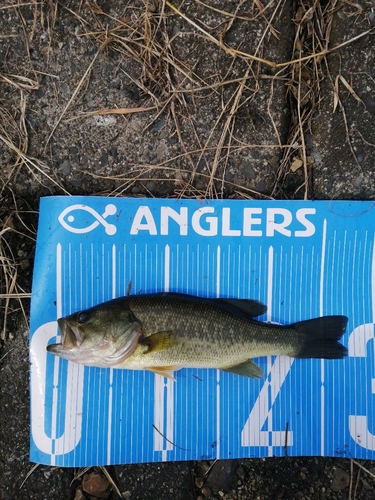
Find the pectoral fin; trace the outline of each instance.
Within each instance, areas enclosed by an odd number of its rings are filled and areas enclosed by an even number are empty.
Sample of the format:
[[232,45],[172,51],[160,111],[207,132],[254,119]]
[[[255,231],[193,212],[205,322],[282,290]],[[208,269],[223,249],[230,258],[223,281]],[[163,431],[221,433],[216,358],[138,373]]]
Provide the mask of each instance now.
[[220,368],[224,371],[246,377],[253,378],[262,378],[264,375],[262,369],[258,367],[255,363],[250,360],[248,360],[242,363],[231,367],[225,368]]
[[169,379],[175,381],[173,374],[174,371],[180,369],[179,367],[173,366],[156,366],[154,367],[149,367],[148,369],[153,372]]
[[158,351],[166,349],[174,345],[175,343],[175,334],[171,331],[165,331],[163,332],[158,332],[146,337],[142,338],[139,343],[148,347],[147,353]]

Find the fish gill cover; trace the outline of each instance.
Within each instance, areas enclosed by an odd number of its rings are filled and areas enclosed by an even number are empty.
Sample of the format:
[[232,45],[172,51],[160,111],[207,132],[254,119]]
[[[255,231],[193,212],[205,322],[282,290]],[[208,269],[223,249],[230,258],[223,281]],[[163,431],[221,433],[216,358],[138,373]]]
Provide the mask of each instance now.
[[[222,201],[135,199],[74,196],[45,198],[41,201],[32,297],[30,343],[31,373],[31,461],[60,466],[83,466],[143,462],[221,458],[314,455],[375,459],[375,286],[374,207],[372,202]],[[259,320],[285,324],[330,315],[348,315],[348,327],[341,341],[348,349],[348,357],[339,360],[297,359],[280,356],[269,356],[254,360],[265,374],[263,378],[251,379],[213,369],[182,369],[174,373],[175,381],[151,372],[89,367],[69,362],[47,352],[47,345],[62,342],[56,319],[128,294],[132,295],[170,291],[210,298],[251,298],[266,304],[268,310]]]

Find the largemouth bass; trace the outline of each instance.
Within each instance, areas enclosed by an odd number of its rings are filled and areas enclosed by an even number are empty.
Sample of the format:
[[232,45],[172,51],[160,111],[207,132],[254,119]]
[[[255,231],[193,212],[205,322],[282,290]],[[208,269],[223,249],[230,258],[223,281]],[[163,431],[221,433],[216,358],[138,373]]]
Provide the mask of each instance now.
[[160,293],[156,294],[129,296],[115,299],[58,320],[63,343],[48,346],[47,351],[72,361],[90,366],[120,368],[136,370],[146,369],[173,379],[173,371],[183,368],[216,368],[243,376],[259,378],[264,373],[250,358],[271,355],[285,355],[297,358],[343,358],[348,350],[339,342],[346,329],[348,318],[344,316],[326,316],[283,326],[256,321],[252,318],[262,314],[267,310],[266,306],[256,300],[222,299],[209,299],[174,293]]

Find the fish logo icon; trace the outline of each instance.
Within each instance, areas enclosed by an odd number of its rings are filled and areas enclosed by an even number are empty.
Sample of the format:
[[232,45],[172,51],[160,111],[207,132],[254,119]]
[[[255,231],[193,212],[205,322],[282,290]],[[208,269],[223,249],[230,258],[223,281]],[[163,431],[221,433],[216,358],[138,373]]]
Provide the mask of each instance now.
[[[67,230],[73,233],[80,234],[84,234],[92,231],[101,224],[104,227],[106,234],[111,236],[115,234],[117,230],[116,226],[107,222],[106,218],[116,214],[117,210],[116,206],[113,204],[107,204],[104,212],[101,216],[96,210],[86,205],[80,204],[76,204],[68,207],[62,211],[58,218],[61,225]],[[91,214],[94,218],[96,220],[86,227],[87,221],[82,219],[82,211]],[[71,213],[78,212],[78,216]],[[84,227],[79,227],[80,225]]]

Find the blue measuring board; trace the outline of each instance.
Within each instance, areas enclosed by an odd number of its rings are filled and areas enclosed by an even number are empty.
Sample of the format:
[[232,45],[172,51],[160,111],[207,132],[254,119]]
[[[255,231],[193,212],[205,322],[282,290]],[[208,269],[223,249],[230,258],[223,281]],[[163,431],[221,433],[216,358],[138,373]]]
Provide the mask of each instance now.
[[[30,355],[31,359],[31,461],[59,466],[87,466],[162,461],[303,455],[375,458],[375,208],[372,202],[337,202],[269,201],[138,199],[73,196],[41,199],[31,309]],[[127,294],[131,282],[131,294],[173,291],[205,297],[254,298],[266,304],[269,310],[259,320],[285,324],[325,315],[344,314],[349,317],[348,329],[342,340],[350,355],[344,360],[300,360],[275,356],[254,360],[266,373],[262,380],[249,379],[217,370],[185,369],[175,372],[175,382],[150,372],[84,367],[46,353],[46,345],[60,341],[56,319]]]

